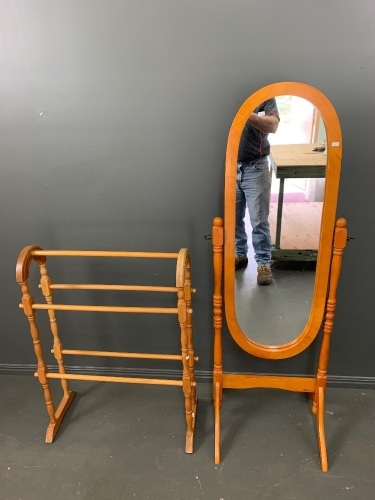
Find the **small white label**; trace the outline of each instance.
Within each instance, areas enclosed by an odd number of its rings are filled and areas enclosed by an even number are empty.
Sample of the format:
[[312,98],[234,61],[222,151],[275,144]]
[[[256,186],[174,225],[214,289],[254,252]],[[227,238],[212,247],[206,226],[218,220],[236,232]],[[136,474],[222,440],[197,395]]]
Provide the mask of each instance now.
[[260,111],[259,113],[258,111],[258,116],[265,116],[265,111]]
[[341,144],[338,142],[332,142],[331,146],[333,147],[337,147]]

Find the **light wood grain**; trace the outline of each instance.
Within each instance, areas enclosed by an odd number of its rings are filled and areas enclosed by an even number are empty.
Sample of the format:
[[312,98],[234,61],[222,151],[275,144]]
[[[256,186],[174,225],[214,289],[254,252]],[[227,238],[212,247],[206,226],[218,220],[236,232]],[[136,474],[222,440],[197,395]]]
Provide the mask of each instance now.
[[327,160],[327,156],[320,152],[313,151],[314,148],[322,144],[289,144],[285,145],[271,145],[271,153],[275,162],[278,167],[287,167],[294,168],[298,166],[305,166],[309,167],[322,166],[326,166]]
[[[191,286],[191,269],[190,254],[186,248],[181,249],[178,253],[71,250],[46,250],[36,246],[27,246],[20,252],[16,267],[16,279],[21,288],[22,298],[20,306],[28,320],[38,367],[35,374],[42,386],[47,410],[50,420],[46,433],[46,443],[52,443],[75,394],[68,387],[68,381],[72,380],[177,386],[182,387],[185,400],[185,452],[192,454],[197,406],[195,372],[195,363],[198,359],[194,351],[192,321],[192,293],[196,291]],[[68,349],[63,346],[55,311],[59,311],[132,314],[176,314],[180,329],[181,354],[140,353],[81,349]],[[176,260],[175,283],[167,286],[120,284],[115,285],[96,283],[52,283],[47,268],[47,257],[103,258],[172,259]],[[173,380],[158,378],[141,378],[79,373],[79,366],[76,373],[67,373],[63,357],[67,355],[175,361],[182,362],[182,380]],[[175,292],[177,301],[176,307],[97,305],[72,303],[68,304],[55,304],[52,293],[57,290],[71,290],[74,296],[74,290],[93,290],[125,292],[129,291],[144,292],[156,294]],[[58,372],[49,371],[44,360],[41,337],[35,315],[36,310],[46,312],[48,316],[53,340],[53,347],[51,351],[56,359]],[[28,282],[30,267],[33,262],[40,269],[40,287],[46,303],[36,303]],[[49,383],[49,379],[59,379],[64,393],[56,411],[53,401]]]
[[[266,86],[254,93],[241,106],[231,126],[227,142],[225,176],[225,202],[224,221],[220,216],[214,219],[212,228],[214,281],[213,309],[214,339],[213,399],[214,405],[214,462],[220,463],[221,409],[224,389],[272,388],[305,393],[308,399],[312,401],[312,410],[316,415],[319,452],[322,472],[328,470],[327,451],[324,426],[324,405],[330,344],[336,300],[336,293],[347,234],[345,218],[336,220],[336,213],[340,175],[342,146],[340,124],[333,106],[323,94],[313,87],[299,82],[281,82]],[[298,152],[299,159],[291,158],[292,147],[272,146],[272,153],[276,155],[278,164],[288,165],[291,170],[290,175],[298,177],[292,170],[297,165],[312,165],[317,171],[324,167],[325,183],[324,204],[314,203],[284,204],[285,216],[283,222],[284,239],[282,247],[288,245],[298,249],[302,247],[318,249],[318,257],[311,313],[304,329],[294,340],[282,345],[270,346],[257,343],[244,334],[237,321],[235,295],[235,214],[238,147],[243,129],[249,116],[258,105],[266,100],[279,95],[293,95],[309,100],[319,112],[326,127],[327,143],[327,156],[304,149],[311,149],[311,145],[293,149]],[[223,303],[225,304],[225,320],[230,333],[239,347],[252,356],[276,360],[288,358],[301,353],[309,347],[315,339],[324,321],[324,330],[320,350],[318,366],[315,375],[301,377],[282,375],[231,373],[224,372],[222,335]],[[275,235],[275,207],[271,207],[271,228]]]

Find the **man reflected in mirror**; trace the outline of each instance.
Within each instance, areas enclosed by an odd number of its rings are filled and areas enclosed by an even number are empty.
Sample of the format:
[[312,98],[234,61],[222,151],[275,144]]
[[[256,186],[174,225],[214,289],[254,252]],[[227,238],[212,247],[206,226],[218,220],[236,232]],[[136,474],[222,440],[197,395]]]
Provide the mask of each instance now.
[[271,191],[271,174],[269,158],[270,150],[270,145],[267,134],[276,132],[279,124],[279,114],[275,98],[271,98],[258,106],[250,116],[247,121],[241,136],[239,148],[237,167],[236,212],[235,257],[235,270],[246,267],[248,263],[248,243],[245,224],[246,205],[248,209],[252,231],[252,243],[255,253],[254,257],[257,264],[257,284],[262,285],[268,285],[272,282],[271,259],[271,241],[269,219],[269,210]]

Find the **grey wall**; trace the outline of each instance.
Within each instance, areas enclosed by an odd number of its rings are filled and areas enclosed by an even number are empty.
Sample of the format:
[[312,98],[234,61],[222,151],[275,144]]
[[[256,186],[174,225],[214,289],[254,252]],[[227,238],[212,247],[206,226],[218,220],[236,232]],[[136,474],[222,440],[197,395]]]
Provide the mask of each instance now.
[[[210,372],[212,361],[211,295],[212,291],[211,245],[203,236],[211,231],[212,218],[223,214],[223,179],[226,136],[237,109],[254,90],[273,82],[288,80],[309,83],[325,93],[337,110],[343,130],[343,163],[338,215],[348,218],[351,241],[346,251],[340,286],[330,368],[331,376],[361,383],[372,381],[375,375],[373,329],[375,323],[372,286],[374,272],[369,257],[374,220],[373,181],[375,31],[373,25],[375,6],[373,0],[304,0],[190,0],[91,0],[52,2],[45,0],[2,1],[0,5],[1,59],[0,149],[1,153],[0,209],[1,223],[1,309],[0,366],[24,368],[35,362],[26,321],[18,306],[20,292],[15,280],[15,264],[19,251],[28,244],[57,248],[174,251],[186,246],[191,250],[193,264],[195,345],[200,358],[198,369]],[[231,370],[302,373],[312,370],[316,349],[285,362],[260,361],[243,354],[227,334],[225,338],[225,368]],[[108,329],[107,320],[79,318],[79,325],[92,328],[92,343],[109,342],[112,347],[121,347],[123,340],[106,340],[101,328]],[[163,351],[176,341],[167,319],[168,333],[164,333],[162,319],[155,325],[149,317],[144,327],[153,326],[159,337],[151,336],[150,345]],[[130,348],[148,350],[139,333],[131,335]],[[99,271],[94,264],[89,273],[95,277]],[[68,338],[75,338],[69,327]]]

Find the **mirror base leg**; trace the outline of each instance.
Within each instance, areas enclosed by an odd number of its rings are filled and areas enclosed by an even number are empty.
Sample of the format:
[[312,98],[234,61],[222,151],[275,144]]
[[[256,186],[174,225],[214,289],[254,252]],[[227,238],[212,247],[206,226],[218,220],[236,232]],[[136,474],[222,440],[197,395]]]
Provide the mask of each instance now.
[[214,458],[215,464],[220,464],[220,419],[221,397],[221,390],[220,383],[216,381],[215,388],[214,408],[215,414],[215,460]]
[[321,467],[323,472],[328,472],[328,464],[326,444],[325,436],[324,415],[324,406],[325,392],[323,387],[319,387],[318,392],[318,400],[317,417],[318,433],[319,451],[320,455]]

